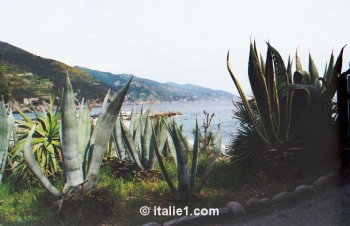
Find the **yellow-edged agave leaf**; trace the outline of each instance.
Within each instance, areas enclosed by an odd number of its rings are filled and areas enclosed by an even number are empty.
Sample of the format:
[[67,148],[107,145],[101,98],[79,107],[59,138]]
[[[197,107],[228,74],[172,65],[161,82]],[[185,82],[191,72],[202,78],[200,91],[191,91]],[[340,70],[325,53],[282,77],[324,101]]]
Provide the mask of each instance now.
[[271,108],[271,112],[273,119],[273,124],[274,130],[278,137],[279,132],[280,122],[280,112],[276,82],[276,76],[275,72],[274,67],[271,50],[272,49],[268,48],[266,60],[265,72],[264,74],[266,82],[268,93],[268,97],[270,101]]
[[[276,128],[273,126],[274,122],[273,117],[273,113],[271,107],[271,99],[269,96],[265,79],[257,57],[256,52],[251,43],[250,47],[250,51],[248,67],[248,75],[252,91],[256,102],[259,115],[262,123],[262,127],[265,132],[270,143],[275,143],[279,142],[277,137]],[[272,89],[275,88],[273,85]]]
[[258,123],[253,114],[253,112],[248,102],[248,100],[243,91],[239,82],[233,72],[230,65],[230,55],[228,51],[227,58],[227,67],[231,77],[238,91],[244,105],[247,110],[247,112],[251,121],[259,136],[264,142],[264,143],[268,144],[269,142],[268,138],[267,137],[266,132],[262,130]]
[[274,65],[275,74],[276,78],[276,86],[278,98],[278,103],[280,111],[280,120],[279,129],[280,133],[279,138],[283,140],[286,139],[285,133],[288,123],[289,119],[288,118],[288,101],[289,93],[288,89],[289,81],[286,69],[282,58],[278,51],[274,48],[268,43],[267,42],[268,48],[269,49],[270,49]]

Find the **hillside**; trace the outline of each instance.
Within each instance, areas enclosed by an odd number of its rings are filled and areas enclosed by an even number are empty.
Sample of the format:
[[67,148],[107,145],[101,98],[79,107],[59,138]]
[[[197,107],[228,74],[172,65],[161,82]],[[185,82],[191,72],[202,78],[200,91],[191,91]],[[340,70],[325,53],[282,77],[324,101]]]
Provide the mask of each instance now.
[[[211,100],[230,100],[235,99],[233,95],[227,92],[216,90],[211,89],[189,84],[182,85],[174,83],[162,83],[151,80],[138,77],[134,76],[134,78],[128,93],[130,99],[136,100],[149,101],[188,101]],[[84,71],[103,83],[110,86],[112,88],[118,88],[124,84],[132,76],[127,74],[114,74],[107,72],[103,72],[82,67],[75,66],[76,68]]]
[[[73,67],[58,61],[37,56],[24,50],[4,42],[0,42],[0,55],[2,55],[3,73],[10,87],[11,93],[11,97],[20,102],[25,98],[31,98],[48,99],[51,93],[60,94],[63,87],[66,75],[66,71],[68,71],[75,91],[79,98],[84,97],[88,99],[103,99],[109,88],[116,92],[130,79],[131,75],[125,74],[114,74],[81,67]],[[154,102],[161,101],[187,101],[210,100],[231,100],[235,97],[227,92],[209,89],[194,85],[188,84],[183,85],[172,83],[162,83],[134,76],[134,78],[128,93],[129,101],[150,101]]]
[[[24,95],[29,95],[26,97],[40,97],[42,92],[46,94],[52,92],[59,93],[63,86],[65,79],[67,69],[68,70],[73,86],[80,96],[91,99],[103,98],[106,93],[108,88],[90,75],[82,71],[63,63],[50,59],[43,58],[30,53],[22,49],[16,47],[4,42],[0,42],[0,52],[2,55],[2,62],[4,65],[5,74],[9,74],[14,75],[10,79],[10,85],[15,88],[12,88],[11,96],[17,100],[21,100]],[[33,74],[30,79],[26,76],[16,76],[19,74],[24,74],[26,73]],[[42,79],[46,79],[47,82],[41,87],[40,84]],[[31,86],[36,83],[39,86]],[[51,82],[53,84],[47,84]]]

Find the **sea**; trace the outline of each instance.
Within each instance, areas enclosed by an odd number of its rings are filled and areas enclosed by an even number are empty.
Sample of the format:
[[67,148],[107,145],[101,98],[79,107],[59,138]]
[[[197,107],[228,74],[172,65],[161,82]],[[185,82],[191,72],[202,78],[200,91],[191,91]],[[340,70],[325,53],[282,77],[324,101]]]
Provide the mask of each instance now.
[[[200,101],[198,102],[182,102],[162,103],[138,105],[135,105],[137,111],[140,111],[142,107],[146,110],[149,106],[153,112],[179,112],[183,115],[174,116],[176,117],[174,118],[178,125],[182,125],[182,128],[185,135],[190,142],[194,141],[193,133],[196,123],[196,116],[202,131],[204,131],[203,127],[203,123],[205,118],[204,111],[212,115],[214,112],[214,117],[212,118],[211,127],[212,132],[216,135],[218,126],[220,124],[221,131],[222,135],[222,145],[223,147],[230,144],[230,140],[232,136],[236,130],[236,121],[232,118],[233,114],[232,111],[235,107],[231,101]],[[133,105],[128,104],[124,104],[122,108],[122,112],[131,112]],[[91,115],[98,114],[102,109],[98,107],[93,109],[92,110]],[[31,118],[35,118],[35,114],[31,113],[26,114]],[[20,119],[22,117],[18,114],[14,114],[16,119]]]

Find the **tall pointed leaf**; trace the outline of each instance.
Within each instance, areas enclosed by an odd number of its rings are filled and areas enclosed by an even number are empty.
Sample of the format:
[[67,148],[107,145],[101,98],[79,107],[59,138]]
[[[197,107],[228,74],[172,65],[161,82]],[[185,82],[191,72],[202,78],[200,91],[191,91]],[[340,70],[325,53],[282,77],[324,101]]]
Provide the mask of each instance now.
[[186,145],[183,141],[183,138],[180,129],[175,122],[174,120],[172,123],[172,138],[173,138],[176,149],[177,158],[178,166],[177,164],[178,174],[178,192],[181,194],[187,194],[191,193],[190,181],[188,167],[188,162]]
[[298,55],[298,49],[296,52],[296,71],[302,72],[303,71],[302,66],[300,59]]
[[81,153],[79,147],[79,139],[78,137],[80,132],[78,127],[76,107],[75,102],[75,98],[73,92],[72,86],[68,75],[67,74],[65,88],[63,93],[62,104],[62,119],[61,124],[62,137],[61,141],[62,145],[63,169],[65,178],[65,181],[68,186],[76,186],[84,182],[82,164],[82,158]]
[[[271,109],[271,105],[266,83],[265,78],[259,64],[258,59],[256,55],[251,44],[250,51],[248,69],[248,74],[251,87],[257,106],[258,111],[261,119],[263,128],[267,135],[269,143],[275,143],[277,138],[276,135],[276,129],[272,125],[274,124],[273,119],[273,114]],[[273,77],[271,84],[273,90]],[[267,68],[269,66],[267,61]]]
[[278,51],[274,48],[268,43],[268,48],[270,49],[272,56],[274,64],[276,79],[276,86],[277,90],[279,107],[280,111],[280,124],[279,129],[281,135],[280,139],[286,139],[285,134],[286,129],[288,124],[288,112],[287,108],[288,104],[288,89],[289,81],[285,65],[281,56]]
[[137,167],[141,170],[143,170],[143,167],[140,161],[140,153],[139,153],[137,148],[130,133],[122,121],[120,121],[121,129],[121,133],[123,137],[124,142],[126,147],[126,149],[132,161],[135,162]]
[[[169,186],[173,194],[176,194],[177,192],[177,191],[174,185],[171,180],[169,175],[168,172],[167,172],[163,162],[162,157],[160,152],[161,150],[156,148],[155,153],[158,160],[159,166],[163,174],[165,179]],[[154,142],[154,146],[156,147],[160,146],[157,143],[156,139],[153,139],[152,142]],[[155,133],[152,126],[152,133],[155,134]]]
[[327,83],[328,87],[326,94],[325,92],[326,98],[332,99],[337,89],[338,79],[339,74],[341,73],[343,57],[343,53],[345,46],[341,49],[341,51],[338,57],[335,64],[330,78],[329,79],[329,83]]
[[311,79],[311,84],[316,85],[317,81],[318,81],[317,79],[319,78],[319,74],[316,66],[312,58],[311,53],[309,53],[309,71]]
[[261,128],[258,124],[257,120],[255,119],[254,115],[247,98],[244,93],[239,82],[233,72],[230,65],[229,56],[230,56],[228,51],[227,58],[227,67],[231,77],[238,91],[244,105],[244,106],[247,110],[247,112],[252,123],[256,131],[259,136],[263,141],[266,144],[270,143],[269,142],[265,131],[261,129]]
[[199,152],[199,129],[197,117],[196,118],[196,122],[195,133],[193,149],[192,165],[191,176],[191,187],[193,191],[195,187],[195,181],[197,173],[198,158]]
[[79,111],[78,121],[78,125],[80,133],[79,138],[79,149],[81,153],[82,157],[86,156],[85,155],[86,149],[88,148],[88,144],[90,139],[91,131],[90,111],[90,110],[87,104],[84,104],[82,101],[81,107]]
[[95,187],[98,181],[98,177],[104,154],[110,137],[124,100],[129,87],[132,80],[131,78],[109,105],[104,113],[100,115],[100,119],[98,121],[91,138],[90,143],[90,150],[92,150],[92,156],[91,161],[88,172],[87,178],[92,180]]

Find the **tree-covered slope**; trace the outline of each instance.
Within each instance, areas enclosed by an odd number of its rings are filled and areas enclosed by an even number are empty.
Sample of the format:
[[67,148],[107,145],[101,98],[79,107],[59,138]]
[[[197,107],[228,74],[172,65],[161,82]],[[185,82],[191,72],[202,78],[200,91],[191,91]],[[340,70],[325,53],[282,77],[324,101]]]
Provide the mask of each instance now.
[[[73,85],[80,96],[91,99],[102,98],[106,93],[108,89],[103,83],[101,83],[90,75],[80,70],[55,60],[43,58],[30,53],[24,50],[4,42],[0,42],[0,52],[2,55],[2,62],[4,66],[5,73],[14,75],[24,73],[31,73],[40,78],[50,80],[53,84],[52,91],[58,93],[62,88],[65,80],[66,71],[68,71]],[[16,92],[12,92],[12,95],[15,99],[18,95],[18,92],[26,93],[25,85],[21,91],[20,84],[17,84]],[[28,95],[30,95],[29,91]]]

